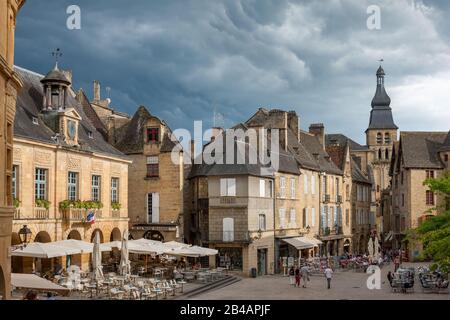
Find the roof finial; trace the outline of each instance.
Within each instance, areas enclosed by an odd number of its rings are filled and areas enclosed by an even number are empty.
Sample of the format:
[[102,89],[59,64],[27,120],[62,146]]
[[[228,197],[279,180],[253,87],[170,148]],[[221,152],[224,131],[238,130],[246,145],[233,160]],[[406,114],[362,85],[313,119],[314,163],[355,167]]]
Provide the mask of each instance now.
[[53,69],[57,70],[58,68],[58,58],[62,56],[62,52],[61,52],[60,48],[56,48],[56,50],[52,52],[52,56],[55,57],[55,68]]

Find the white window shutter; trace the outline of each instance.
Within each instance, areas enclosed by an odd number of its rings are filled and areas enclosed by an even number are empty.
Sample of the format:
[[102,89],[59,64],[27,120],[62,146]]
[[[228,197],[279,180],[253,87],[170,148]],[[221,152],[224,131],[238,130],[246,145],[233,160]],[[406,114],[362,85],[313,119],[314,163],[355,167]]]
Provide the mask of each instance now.
[[228,191],[228,196],[236,196],[236,181],[233,177],[232,179],[228,179],[227,183]]
[[293,199],[295,199],[295,179],[293,178],[290,179],[291,197]]
[[312,173],[311,178],[311,194],[315,194],[315,177]]
[[306,173],[304,176],[304,194],[307,194],[308,192],[308,181]]
[[265,181],[264,179],[260,179],[260,197],[265,197]]
[[315,226],[316,216],[315,208],[313,208],[315,207],[311,208],[311,227],[314,227]]
[[223,241],[226,242],[230,242],[234,241],[234,219],[232,218],[224,218],[223,221]]
[[295,209],[291,208],[293,209],[290,209],[290,223],[291,227],[296,227],[296,214]]
[[309,226],[308,221],[308,213],[309,215],[308,210],[308,208],[305,208],[305,220],[304,224],[307,228],[308,224]]
[[227,179],[220,179],[220,196],[226,196],[227,194]]
[[284,229],[285,227],[285,210],[284,208],[280,208],[279,210],[279,214],[280,228]]
[[152,223],[159,223],[159,193],[152,193]]

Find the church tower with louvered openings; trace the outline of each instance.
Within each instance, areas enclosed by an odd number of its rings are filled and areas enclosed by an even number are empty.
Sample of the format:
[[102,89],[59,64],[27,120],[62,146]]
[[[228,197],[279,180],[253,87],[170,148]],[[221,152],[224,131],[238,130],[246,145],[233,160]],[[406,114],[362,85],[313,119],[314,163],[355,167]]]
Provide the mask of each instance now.
[[398,128],[394,122],[391,108],[390,106],[391,100],[386,92],[384,84],[385,78],[385,73],[381,65],[376,72],[377,82],[376,91],[372,100],[369,125],[366,131],[366,142],[368,147],[371,151],[369,157],[373,158],[368,161],[371,165],[374,183],[372,196],[373,202],[375,205],[374,209],[378,218],[381,214],[380,209],[381,192],[389,186],[389,167],[394,143],[397,141],[397,134]]

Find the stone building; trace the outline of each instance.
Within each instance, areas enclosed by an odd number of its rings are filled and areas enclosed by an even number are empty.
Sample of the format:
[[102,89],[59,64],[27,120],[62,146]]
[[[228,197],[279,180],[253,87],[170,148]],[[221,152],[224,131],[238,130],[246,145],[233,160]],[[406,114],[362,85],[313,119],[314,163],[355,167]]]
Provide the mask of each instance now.
[[10,251],[13,211],[13,198],[11,190],[12,178],[13,172],[12,168],[13,148],[13,133],[16,99],[18,90],[23,86],[14,69],[14,45],[16,20],[18,12],[24,4],[26,0],[2,0],[0,6],[0,153],[2,156],[0,158],[0,299],[8,299],[10,296],[10,272],[11,266]]
[[184,187],[185,171],[183,160],[183,151],[178,141],[171,139],[172,133],[168,125],[162,120],[151,114],[144,106],[140,106],[131,119],[121,113],[117,113],[109,108],[109,101],[100,99],[99,82],[94,82],[94,100],[92,104],[96,114],[91,117],[100,120],[98,126],[103,126],[110,142],[132,160],[128,174],[128,181],[129,187],[128,191],[130,226],[130,234],[134,239],[144,238],[162,241],[169,241],[174,240],[183,242]]
[[[26,224],[32,233],[32,242],[48,242],[66,239],[74,239],[92,241],[95,230],[100,231],[101,241],[120,240],[122,232],[128,228],[128,168],[130,161],[125,155],[109,144],[91,122],[80,102],[76,98],[76,94],[71,86],[72,78],[71,72],[60,70],[57,65],[45,76],[20,68],[15,68],[23,82],[25,88],[18,95],[14,125],[14,143],[12,181],[12,196],[16,205],[13,224],[12,245],[19,244],[18,230]],[[15,272],[30,272],[33,267],[33,259],[14,257],[12,266]],[[73,256],[71,262],[87,269],[89,261],[89,254]],[[43,272],[50,268],[53,261],[49,259],[43,259],[40,268]],[[94,219],[90,219],[90,213],[94,213]]]
[[[248,159],[249,152],[252,148],[248,142],[240,142],[244,150],[237,148],[238,142],[234,142],[234,162],[222,164],[218,161],[208,165],[203,159],[200,164],[194,164],[189,176],[191,195],[193,201],[191,210],[186,221],[189,226],[190,233],[186,235],[189,242],[217,249],[219,253],[216,257],[212,257],[209,262],[210,266],[228,267],[234,270],[240,270],[246,275],[251,275],[251,268],[255,268],[259,274],[273,274],[275,270],[274,249],[274,199],[273,174],[265,174],[261,163],[249,164]],[[203,148],[212,152],[213,156],[221,154],[224,160],[227,155],[226,142],[223,142],[222,153],[218,141],[227,141],[226,133],[219,133]],[[248,161],[240,164],[235,160],[241,156]],[[240,125],[244,130],[246,125]]]
[[418,227],[422,221],[426,220],[430,216],[436,215],[446,209],[450,209],[450,200],[434,193],[422,183],[429,178],[438,178],[444,173],[449,171],[450,141],[450,132],[401,132],[399,142],[394,150],[389,173],[391,177],[391,205],[389,230],[386,230],[386,242],[390,242],[393,249],[403,248],[412,259],[416,258],[422,249],[420,243],[401,245],[407,230]]
[[343,227],[343,234],[345,235],[344,246],[344,251],[350,253],[362,254],[366,252],[369,234],[370,224],[374,225],[374,215],[370,216],[371,195],[372,183],[369,176],[362,171],[358,162],[351,154],[351,150],[365,148],[342,134],[330,134],[326,136],[326,149],[332,160],[344,173],[344,182],[342,195],[344,220]]

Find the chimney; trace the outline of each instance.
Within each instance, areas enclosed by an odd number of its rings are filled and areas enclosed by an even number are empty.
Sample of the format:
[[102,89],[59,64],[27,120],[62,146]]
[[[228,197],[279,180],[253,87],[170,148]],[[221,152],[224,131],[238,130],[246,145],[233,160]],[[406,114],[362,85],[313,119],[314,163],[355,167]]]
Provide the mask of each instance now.
[[99,81],[95,80],[94,79],[93,84],[94,98],[94,102],[99,102],[101,97],[100,92],[101,90]]
[[288,126],[293,132],[296,136],[299,142],[300,140],[299,119],[295,111],[289,111],[288,114]]
[[318,137],[320,142],[321,143],[324,150],[325,150],[325,129],[323,123],[318,123],[314,124],[311,124],[309,128],[309,132],[314,135]]

